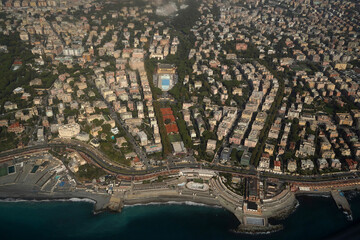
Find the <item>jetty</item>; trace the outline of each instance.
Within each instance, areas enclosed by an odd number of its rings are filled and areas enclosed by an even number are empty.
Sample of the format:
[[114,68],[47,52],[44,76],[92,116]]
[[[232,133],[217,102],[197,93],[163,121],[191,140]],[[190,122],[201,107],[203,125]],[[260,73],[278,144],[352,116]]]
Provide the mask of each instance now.
[[347,213],[347,214],[351,215],[351,210],[350,205],[347,200],[342,191],[337,190],[333,190],[332,192],[331,190],[331,195],[336,203],[336,204],[340,210],[341,209]]
[[116,212],[121,212],[122,208],[123,208],[123,204],[122,199],[123,197],[121,193],[113,193],[109,201],[109,203],[107,207],[110,210]]

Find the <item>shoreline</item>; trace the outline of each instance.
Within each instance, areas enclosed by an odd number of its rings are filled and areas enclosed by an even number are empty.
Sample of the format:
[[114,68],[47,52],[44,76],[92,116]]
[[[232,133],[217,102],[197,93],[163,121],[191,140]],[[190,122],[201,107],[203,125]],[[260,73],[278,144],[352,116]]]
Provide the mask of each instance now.
[[[88,203],[94,205],[98,202],[90,198],[81,198],[77,197],[67,198],[49,198],[45,197],[31,198],[27,198],[23,197],[19,198],[9,198],[11,197],[5,198],[1,197],[0,199],[0,203],[9,203],[32,202],[38,203],[47,202],[71,202]],[[200,203],[195,201],[185,200],[171,200],[167,201],[167,200],[162,201],[160,200],[156,200],[158,201],[153,201],[138,203],[129,203],[124,205],[123,207],[149,206],[162,205],[184,205],[198,207],[202,207],[221,208],[226,210],[225,208],[220,205],[216,204],[212,204]]]
[[[32,192],[20,193],[15,190],[3,192],[0,187],[0,202],[16,203],[17,202],[35,202],[39,203],[44,202],[78,202],[91,203],[93,206],[93,214],[95,215],[105,211],[115,212],[108,208],[108,204],[110,199],[110,195],[105,195],[88,192],[64,192],[48,193]],[[214,198],[199,197],[195,198],[186,196],[157,196],[159,197],[136,198],[130,199],[124,198],[122,207],[150,206],[161,205],[182,205],[198,207],[221,208],[227,211],[230,211],[222,206],[218,200]],[[258,228],[255,226],[245,226],[240,224],[238,229],[234,230],[234,232],[253,235],[259,235],[268,234],[282,230],[281,225],[271,225],[266,228]],[[313,192],[310,193],[303,192],[295,194],[297,203],[293,206],[290,207],[286,213],[280,214],[271,218],[277,221],[283,221],[296,211],[300,204],[296,197],[322,197],[327,198],[331,197],[328,193],[322,192],[317,193]],[[359,190],[347,190],[344,192],[350,192],[359,193]]]
[[[297,196],[302,197],[300,196],[316,197],[331,198],[331,193],[329,191],[326,191],[322,192],[301,192],[295,193],[296,198]],[[360,189],[356,188],[355,189],[351,189],[341,190],[342,192],[347,193],[360,193]]]
[[185,205],[188,203],[195,205],[200,206],[206,206],[211,207],[222,208],[226,209],[215,199],[205,198],[206,197],[197,198],[182,196],[162,196],[158,197],[139,198],[135,199],[124,199],[123,204],[124,207],[128,206],[145,205],[163,205],[168,204],[181,205]]
[[[52,193],[42,192],[29,192],[31,191],[20,192],[19,189],[4,189],[0,186],[0,202],[40,202],[82,202],[91,203],[93,206],[93,213],[96,214],[107,211],[112,212],[117,212],[110,209],[109,206],[111,195],[107,195],[88,192],[82,192],[78,191],[70,192],[56,192]],[[199,197],[195,199],[193,197],[181,196],[162,196],[158,197],[143,198],[129,199],[123,199],[123,207],[154,205],[185,205],[210,207],[219,208],[224,208],[217,200],[203,197]]]
[[35,190],[27,187],[28,186],[14,185],[4,186],[0,187],[0,200],[13,199],[20,202],[21,200],[28,201],[63,201],[81,201],[86,202],[84,201],[90,202],[90,200],[93,205],[93,212],[96,213],[106,210],[108,204],[110,199],[110,195],[106,195],[88,192],[82,191],[53,192],[51,193],[48,192],[34,191]]
[[173,201],[160,201],[144,203],[125,204],[123,208],[128,207],[145,206],[149,206],[164,205],[182,205],[198,207],[206,207],[223,209],[227,210],[226,209],[219,205],[211,205],[203,203],[199,203],[194,201],[177,201],[171,200]]
[[88,198],[78,198],[74,197],[72,198],[62,198],[57,199],[57,198],[52,199],[48,199],[44,198],[39,199],[27,198],[29,199],[19,198],[0,198],[0,204],[1,202],[5,203],[8,202],[8,203],[27,202],[33,202],[37,203],[46,202],[84,202],[89,203],[95,205],[96,203],[96,201],[92,199]]
[[[329,192],[317,192],[319,193],[313,192],[298,192],[300,193],[295,193],[295,196],[299,196],[299,197],[303,196],[316,197],[322,197],[327,198],[331,197],[331,193]],[[351,191],[357,191],[355,190],[348,190]]]
[[[145,207],[150,206],[151,211],[148,212],[155,213],[159,213],[157,212],[165,213],[165,215],[160,215],[162,220],[162,221],[166,221],[166,212],[178,210],[176,211],[186,211],[190,216],[190,222],[191,218],[192,211],[197,211],[197,209],[202,209],[204,210],[199,210],[206,218],[206,214],[210,214],[207,216],[216,217],[212,213],[213,211],[217,214],[224,211],[219,209],[218,210],[211,210],[212,206],[207,206],[199,205],[199,207],[207,207],[203,208],[181,207],[176,205],[190,205],[185,202],[157,202],[151,202],[146,204],[132,205],[125,205],[125,207],[128,207],[127,211],[123,211],[125,215],[142,212],[147,212]],[[281,235],[288,229],[293,229],[288,226],[284,226],[284,230],[276,227],[272,229],[268,229],[268,231],[261,231],[257,232],[245,231],[239,232],[241,231],[236,231],[236,227],[232,224],[237,220],[229,220],[231,216],[226,218],[230,223],[227,228],[225,228],[226,233],[230,231],[234,239],[239,238],[239,239],[246,238],[244,239],[262,238],[268,238],[265,236],[275,236],[280,233]],[[81,203],[78,205],[69,204],[65,203],[64,205],[56,203],[55,202],[54,206],[61,210],[51,211],[53,208],[49,205],[43,205],[49,207],[45,207],[45,212],[48,208],[53,214],[59,211],[68,211],[68,209],[72,209],[76,208],[82,208],[82,211],[89,212],[91,210],[90,205],[81,205]],[[38,202],[36,199],[35,204],[31,203],[7,205],[5,204],[2,206],[8,206],[16,209],[18,205],[19,208],[28,208],[35,209],[35,211],[40,211],[42,212],[44,208],[39,207],[41,202],[43,202],[44,200]],[[103,217],[107,217],[105,216],[109,214],[107,212],[104,214],[100,214],[96,216],[94,221],[102,221]],[[111,214],[113,219],[120,219],[124,216],[119,214],[114,213],[115,214]],[[157,207],[151,207],[154,205],[175,205],[173,206],[166,207],[161,206]],[[146,206],[143,208],[134,208],[130,211],[130,207],[135,207],[138,206]],[[325,203],[329,203],[330,199],[324,198],[325,202]],[[142,214],[141,217],[145,216],[152,217],[148,214]],[[5,201],[11,201],[16,199],[5,199]],[[60,199],[55,200],[50,200],[51,201],[63,201]],[[88,219],[88,217],[83,217],[82,220]],[[286,223],[286,219],[285,221],[281,221],[282,224]],[[90,212],[90,218],[94,215]],[[297,199],[302,203],[301,198]],[[82,202],[85,202],[85,199],[82,199]],[[163,220],[163,216],[165,216],[165,220]],[[50,201],[46,199],[45,202]],[[70,199],[66,200],[70,202]],[[334,208],[333,211],[337,211]],[[323,203],[324,201],[319,201]],[[175,215],[174,219],[176,220]],[[321,198],[317,198],[318,200]],[[316,201],[316,199],[313,200]],[[1,205],[1,199],[0,202]],[[215,221],[218,222],[218,220]],[[292,217],[294,216],[289,216]]]
[[105,208],[99,207],[99,202],[89,197],[69,197],[65,196],[61,197],[62,196],[56,197],[47,196],[35,197],[31,197],[27,196],[29,197],[0,197],[0,203],[16,203],[25,202],[42,203],[49,202],[47,203],[54,202],[64,202],[83,203],[87,203],[92,205],[93,206],[93,210],[92,211],[94,215],[107,211],[107,208]]

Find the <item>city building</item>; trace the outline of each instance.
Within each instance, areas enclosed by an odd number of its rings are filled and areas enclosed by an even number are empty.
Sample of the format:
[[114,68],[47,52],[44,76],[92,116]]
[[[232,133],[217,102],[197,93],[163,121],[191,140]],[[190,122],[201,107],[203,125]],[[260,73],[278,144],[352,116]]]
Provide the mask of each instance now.
[[174,65],[168,64],[161,64],[159,63],[157,67],[156,73],[155,73],[153,78],[156,83],[155,84],[163,91],[168,91],[176,84],[177,80],[176,68]]
[[60,139],[61,138],[72,138],[77,136],[80,132],[80,125],[76,123],[72,124],[66,124],[60,125],[58,129]]

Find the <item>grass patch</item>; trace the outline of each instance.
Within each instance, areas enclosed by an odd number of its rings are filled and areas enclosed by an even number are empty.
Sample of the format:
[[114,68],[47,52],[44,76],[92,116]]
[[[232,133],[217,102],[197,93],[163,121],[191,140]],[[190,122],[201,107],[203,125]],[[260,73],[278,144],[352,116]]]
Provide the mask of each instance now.
[[100,148],[102,152],[106,154],[110,159],[111,160],[115,162],[129,166],[130,164],[130,160],[126,159],[122,153],[121,152],[114,149],[112,143],[108,142],[101,142],[100,144]]
[[175,134],[173,135],[168,135],[170,142],[177,142],[182,141],[181,136],[179,134]]
[[193,179],[193,181],[196,183],[202,183],[200,184],[204,183],[203,179],[199,179],[201,178],[197,179]]
[[86,164],[79,167],[79,171],[76,174],[76,175],[79,179],[88,180],[97,179],[107,174],[106,173],[106,172],[100,168],[97,167],[93,165],[87,164]]
[[6,165],[5,167],[1,167],[0,170],[0,177],[5,176],[8,174]]

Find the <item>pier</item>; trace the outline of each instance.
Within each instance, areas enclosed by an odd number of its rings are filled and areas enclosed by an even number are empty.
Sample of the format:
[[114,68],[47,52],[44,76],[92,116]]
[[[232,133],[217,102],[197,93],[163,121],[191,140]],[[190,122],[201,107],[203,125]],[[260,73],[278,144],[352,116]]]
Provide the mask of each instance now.
[[342,209],[347,213],[351,215],[351,210],[350,205],[347,200],[345,196],[344,197],[343,192],[337,190],[333,190],[332,192],[331,190],[331,195],[336,203],[339,209]]
[[112,194],[111,199],[110,197],[109,203],[107,208],[112,211],[117,212],[121,212],[121,211],[123,207],[123,203],[122,201],[123,197],[121,193],[117,192],[117,193]]

